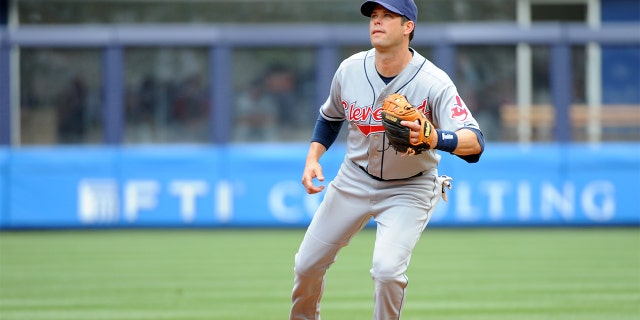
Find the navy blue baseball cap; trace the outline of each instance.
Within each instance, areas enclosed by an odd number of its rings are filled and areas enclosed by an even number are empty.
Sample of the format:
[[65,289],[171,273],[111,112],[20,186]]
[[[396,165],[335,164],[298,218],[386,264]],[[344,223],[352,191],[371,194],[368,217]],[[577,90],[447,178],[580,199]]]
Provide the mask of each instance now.
[[405,16],[410,20],[416,22],[417,20],[417,14],[418,10],[416,5],[413,0],[382,0],[378,1],[365,1],[361,6],[361,13],[365,16],[370,17],[373,10],[376,4],[378,4],[384,7],[388,10],[400,15]]

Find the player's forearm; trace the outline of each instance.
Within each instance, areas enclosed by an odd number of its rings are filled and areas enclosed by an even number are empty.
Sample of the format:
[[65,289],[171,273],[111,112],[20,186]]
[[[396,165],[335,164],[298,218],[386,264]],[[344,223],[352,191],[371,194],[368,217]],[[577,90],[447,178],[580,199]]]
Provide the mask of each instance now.
[[478,136],[473,131],[464,128],[457,131],[456,132],[458,139],[458,144],[456,148],[452,153],[454,154],[463,156],[468,155],[473,155],[478,154],[482,152],[482,148],[478,140]]
[[319,161],[321,157],[326,151],[327,150],[324,145],[318,142],[311,142],[306,160],[308,164],[310,161],[315,162],[319,162]]

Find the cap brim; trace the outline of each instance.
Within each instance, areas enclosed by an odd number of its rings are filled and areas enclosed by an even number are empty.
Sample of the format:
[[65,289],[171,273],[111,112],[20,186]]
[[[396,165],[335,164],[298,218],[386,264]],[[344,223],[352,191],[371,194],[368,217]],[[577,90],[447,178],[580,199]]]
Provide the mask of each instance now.
[[364,16],[369,17],[370,17],[373,10],[377,4],[378,4],[384,7],[388,10],[400,15],[404,15],[400,12],[400,10],[393,6],[383,1],[365,1],[361,6],[361,12]]

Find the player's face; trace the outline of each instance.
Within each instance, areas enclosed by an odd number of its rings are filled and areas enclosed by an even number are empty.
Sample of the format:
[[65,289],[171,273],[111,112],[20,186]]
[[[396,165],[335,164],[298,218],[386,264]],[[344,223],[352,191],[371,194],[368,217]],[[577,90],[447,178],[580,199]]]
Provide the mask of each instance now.
[[401,45],[402,44],[407,24],[403,25],[401,16],[379,5],[377,5],[371,13],[370,24],[370,37],[372,45],[377,49],[388,48]]

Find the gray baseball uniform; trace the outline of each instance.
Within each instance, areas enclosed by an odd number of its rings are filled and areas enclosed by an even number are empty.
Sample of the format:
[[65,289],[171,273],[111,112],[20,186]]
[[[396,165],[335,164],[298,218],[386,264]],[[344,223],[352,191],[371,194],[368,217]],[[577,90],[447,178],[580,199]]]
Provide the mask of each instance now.
[[403,304],[407,278],[405,273],[414,247],[427,224],[436,205],[441,197],[443,178],[438,175],[437,168],[440,158],[435,149],[413,156],[400,155],[388,144],[381,121],[381,105],[388,94],[397,93],[405,95],[410,103],[424,112],[436,128],[451,131],[467,127],[480,130],[478,124],[459,96],[453,83],[445,73],[413,49],[413,60],[387,85],[378,74],[374,62],[375,49],[353,55],[341,63],[333,78],[329,97],[320,109],[321,116],[330,121],[348,120],[349,124],[347,152],[338,174],[328,187],[323,202],[317,210],[295,257],[295,278],[291,319],[319,319],[320,304],[325,272],[334,261],[338,252],[372,218],[376,221],[377,229],[371,272],[375,285],[375,297],[374,315],[376,319],[398,319]]

